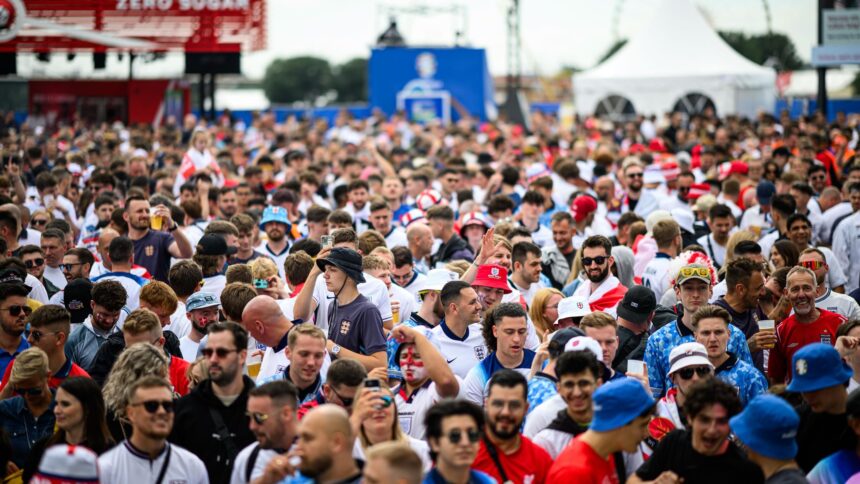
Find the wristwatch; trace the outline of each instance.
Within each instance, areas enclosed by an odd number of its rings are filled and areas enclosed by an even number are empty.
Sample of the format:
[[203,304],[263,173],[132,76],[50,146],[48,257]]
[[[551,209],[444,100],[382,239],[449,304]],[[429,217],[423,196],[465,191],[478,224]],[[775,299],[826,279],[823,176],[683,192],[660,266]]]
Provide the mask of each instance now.
[[167,230],[169,231],[167,232],[173,232],[179,228],[178,224],[174,222],[173,226]]
[[341,350],[341,346],[340,346],[337,344],[333,344],[332,348],[331,348],[330,352],[333,357],[337,357],[339,354]]

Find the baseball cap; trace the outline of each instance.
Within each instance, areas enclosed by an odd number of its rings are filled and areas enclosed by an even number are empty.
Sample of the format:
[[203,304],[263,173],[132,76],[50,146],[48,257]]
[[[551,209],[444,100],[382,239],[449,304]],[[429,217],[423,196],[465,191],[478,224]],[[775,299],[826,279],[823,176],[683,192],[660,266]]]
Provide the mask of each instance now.
[[708,358],[706,348],[701,343],[691,342],[678,345],[671,351],[669,360],[670,368],[667,375],[671,375],[677,371],[690,366],[707,366],[713,369],[713,365]]
[[776,193],[776,188],[774,184],[766,180],[759,183],[756,188],[756,197],[758,201],[759,205],[770,205],[771,201],[773,197]]
[[558,320],[568,318],[583,317],[591,312],[590,307],[585,297],[579,296],[571,296],[562,299],[559,303],[558,308]]
[[354,250],[340,247],[337,247],[332,249],[326,257],[315,261],[320,270],[324,271],[327,265],[331,265],[341,270],[351,279],[359,283],[363,283],[366,281],[363,273],[362,262],[362,256]]
[[851,377],[853,372],[850,366],[842,360],[838,352],[833,346],[823,343],[813,343],[803,347],[794,354],[792,359],[793,377],[786,389],[791,392],[811,392],[839,385],[844,385]]
[[285,224],[288,232],[291,228],[291,224],[288,219],[286,209],[279,206],[267,206],[264,210],[262,218],[258,227],[262,230],[265,230],[265,226],[267,223],[274,222]]
[[470,284],[474,287],[488,287],[502,290],[506,294],[512,293],[507,281],[507,270],[502,266],[494,264],[486,264],[479,266],[475,280]]
[[710,193],[707,193],[697,198],[696,202],[694,206],[694,211],[703,212],[707,213],[713,205],[717,203],[716,197]]
[[186,310],[190,311],[204,308],[221,306],[218,298],[215,294],[208,292],[204,292],[200,291],[192,294],[186,301]]
[[207,234],[200,239],[196,247],[196,254],[203,256],[227,256],[235,254],[239,250],[235,247],[228,246],[224,237],[216,234]]
[[656,298],[653,291],[645,286],[636,285],[628,290],[617,309],[618,316],[628,321],[638,324],[642,324],[646,322],[651,314],[656,308]]
[[69,282],[63,292],[63,305],[70,314],[72,324],[78,324],[83,323],[92,312],[91,299],[92,282],[88,279],[78,278]]
[[607,432],[625,426],[654,406],[655,402],[652,396],[638,380],[630,378],[623,378],[603,384],[592,394],[593,408],[593,416],[590,429],[599,432]]
[[702,264],[695,263],[691,264],[687,264],[680,268],[675,279],[678,286],[690,280],[700,280],[709,284],[712,284],[710,269]]
[[48,448],[44,453],[39,463],[38,469],[31,482],[35,482],[47,484],[86,484],[99,482],[99,474],[97,462],[98,457],[96,453],[86,447],[67,444],[59,444]]
[[573,201],[571,209],[572,214],[576,222],[581,222],[587,218],[589,214],[597,210],[597,203],[593,198],[587,195],[579,195]]
[[603,355],[601,347],[597,340],[587,336],[577,336],[572,338],[565,344],[564,349],[565,352],[572,351],[588,351],[595,355],[598,361],[602,363],[603,361]]
[[576,337],[581,337],[585,336],[584,331],[579,328],[573,327],[567,327],[552,333],[548,347],[549,353],[558,355],[564,351],[567,344],[570,340]]
[[783,399],[774,395],[763,394],[757,396],[750,401],[741,413],[731,418],[730,423],[731,430],[747,448],[766,457],[779,460],[792,460],[796,456],[798,449],[796,438],[800,419],[795,410]]
[[428,291],[431,290],[440,292],[446,283],[457,280],[459,277],[455,272],[444,269],[431,269],[427,274],[422,283],[418,285],[416,292]]

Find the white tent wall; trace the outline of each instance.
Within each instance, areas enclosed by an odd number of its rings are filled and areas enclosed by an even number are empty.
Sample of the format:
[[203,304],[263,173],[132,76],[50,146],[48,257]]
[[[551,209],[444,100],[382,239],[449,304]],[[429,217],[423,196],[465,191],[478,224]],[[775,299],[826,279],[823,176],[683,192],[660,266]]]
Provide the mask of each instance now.
[[631,101],[638,114],[661,114],[671,110],[679,99],[690,93],[698,93],[708,96],[715,104],[719,114],[738,114],[753,116],[762,110],[772,111],[774,107],[776,74],[773,70],[753,63],[731,49],[706,22],[691,0],[662,0],[651,21],[644,23],[641,28],[622,49],[601,64],[590,70],[573,76],[576,112],[583,115],[593,114],[601,100],[611,95],[620,95]]

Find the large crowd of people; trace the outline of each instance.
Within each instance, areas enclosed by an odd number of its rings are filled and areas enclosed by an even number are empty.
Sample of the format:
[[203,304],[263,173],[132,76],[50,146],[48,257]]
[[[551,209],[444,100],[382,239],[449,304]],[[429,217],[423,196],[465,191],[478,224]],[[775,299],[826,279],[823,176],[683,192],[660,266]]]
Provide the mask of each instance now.
[[462,119],[450,125],[409,123],[401,114],[355,119],[342,112],[332,124],[257,113],[249,124],[225,114],[215,120],[169,119],[160,127],[32,121],[0,125],[0,469],[6,482],[199,483],[517,483],[860,483],[860,169],[858,116],[719,118],[708,111],[692,117],[676,113],[615,122],[585,117],[568,126],[549,115],[534,113],[529,126]]

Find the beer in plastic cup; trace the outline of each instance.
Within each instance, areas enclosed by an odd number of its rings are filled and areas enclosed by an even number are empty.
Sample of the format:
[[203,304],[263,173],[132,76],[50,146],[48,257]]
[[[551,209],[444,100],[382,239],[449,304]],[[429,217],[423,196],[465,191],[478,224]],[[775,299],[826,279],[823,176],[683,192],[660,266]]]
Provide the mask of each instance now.
[[[775,330],[775,320],[760,320],[758,323],[760,331],[765,331],[773,333]],[[769,349],[773,348],[773,345],[767,345],[762,348]]]
[[398,324],[399,322],[399,310],[394,310],[396,311],[392,311],[392,320],[394,325]]
[[258,376],[261,368],[261,361],[258,361],[253,363],[249,363],[247,367],[248,369],[248,376],[255,380],[257,376]]
[[156,210],[153,208],[150,213],[150,225],[152,230],[159,231],[162,229],[163,223],[163,217],[155,214]]

